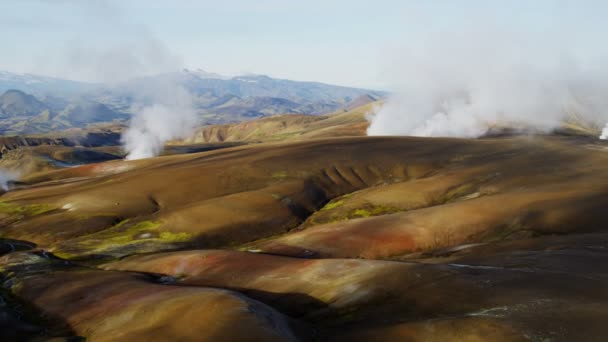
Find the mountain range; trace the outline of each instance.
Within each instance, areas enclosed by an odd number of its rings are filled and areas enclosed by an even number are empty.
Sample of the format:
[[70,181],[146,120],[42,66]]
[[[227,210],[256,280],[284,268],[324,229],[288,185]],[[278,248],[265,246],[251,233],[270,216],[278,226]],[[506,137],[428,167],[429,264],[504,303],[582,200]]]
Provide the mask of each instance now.
[[0,71],[0,133],[7,134],[38,133],[77,127],[84,127],[89,124],[128,120],[130,116],[145,104],[146,99],[138,95],[151,84],[176,84],[184,88],[190,93],[201,124],[225,124],[279,114],[325,114],[342,109],[348,110],[385,97],[387,92],[331,85],[315,82],[304,82],[272,78],[264,75],[245,75],[229,77],[203,71],[185,69],[181,71],[137,78],[123,83],[111,85],[80,82],[49,77]]
[[39,133],[63,130],[75,127],[85,127],[91,124],[128,120],[129,115],[112,110],[104,104],[83,99],[68,100],[54,100],[42,101],[34,96],[19,90],[12,89],[5,92],[0,97],[0,133],[7,135],[29,133]]

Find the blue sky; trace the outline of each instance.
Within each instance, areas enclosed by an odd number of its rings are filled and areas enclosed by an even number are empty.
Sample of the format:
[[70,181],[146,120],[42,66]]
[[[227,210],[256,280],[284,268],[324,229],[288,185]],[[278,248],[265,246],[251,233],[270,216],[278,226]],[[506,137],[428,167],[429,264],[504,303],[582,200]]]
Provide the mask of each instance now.
[[344,85],[383,88],[390,87],[390,64],[396,62],[395,54],[403,47],[422,46],[431,34],[439,37],[456,32],[482,32],[498,30],[545,38],[583,55],[603,54],[607,29],[608,1],[511,0],[507,1],[448,0],[402,1],[313,0],[303,1],[278,0],[172,1],[158,0],[88,1],[66,0],[0,0],[0,70],[27,72],[92,81],[106,80],[99,70],[106,68],[115,70],[106,74],[124,75],[162,71],[173,68],[201,68],[209,71],[227,74],[250,72],[298,80],[311,80]]

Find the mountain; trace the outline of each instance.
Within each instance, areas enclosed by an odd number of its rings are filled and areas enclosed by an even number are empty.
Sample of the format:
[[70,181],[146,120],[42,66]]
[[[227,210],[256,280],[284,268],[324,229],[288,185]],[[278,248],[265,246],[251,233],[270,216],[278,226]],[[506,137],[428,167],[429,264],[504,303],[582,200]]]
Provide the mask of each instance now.
[[112,122],[117,120],[122,121],[126,120],[130,117],[126,114],[115,111],[103,104],[82,99],[70,101],[60,99],[53,97],[46,97],[45,102],[32,95],[19,90],[10,89],[0,95],[0,133],[7,134],[41,133],[77,127],[85,127],[90,124]]
[[181,70],[188,73],[194,74],[201,78],[214,79],[229,79],[232,77],[223,75],[217,73],[209,72],[205,70],[198,68],[194,70],[185,69]]
[[75,81],[23,73],[15,73],[4,71],[0,71],[0,93],[12,89],[20,90],[41,97],[48,95],[60,96],[65,97],[81,94],[99,87],[99,84]]
[[[318,115],[330,113],[342,108],[348,110],[387,96],[386,92],[373,90],[332,85],[316,82],[304,82],[273,78],[265,75],[256,75],[224,76],[199,69],[194,70],[185,69],[177,72],[166,73],[138,78],[116,85],[105,85],[72,81],[35,75],[0,72],[0,91],[15,90],[32,95],[45,106],[35,105],[33,98],[26,100],[31,102],[31,115],[37,115],[45,109],[49,110],[46,116],[40,117],[38,121],[43,121],[65,111],[67,107],[79,106],[82,102],[103,104],[106,108],[100,111],[133,114],[143,106],[154,103],[155,99],[145,96],[145,91],[151,87],[175,84],[182,86],[191,93],[193,104],[202,124],[218,124],[233,123],[278,114],[309,114]],[[100,122],[99,115],[89,115],[76,108],[68,108],[68,112],[76,111],[80,115],[71,115],[73,123],[79,126],[85,125],[90,118],[98,118],[90,122]],[[103,115],[107,120],[126,119],[123,115]],[[50,128],[40,128],[46,131]]]
[[23,116],[33,116],[39,114],[46,109],[45,105],[33,96],[18,90],[9,90],[0,96],[0,118],[5,118]]
[[282,98],[301,104],[323,102],[341,104],[345,104],[362,95],[368,94],[377,98],[387,96],[386,92],[373,90],[331,85],[315,82],[294,81],[274,78],[264,75],[246,75],[227,77],[209,73],[185,69],[179,72],[169,73],[153,76],[139,78],[125,83],[122,87],[133,88],[142,87],[151,84],[165,84],[171,82],[181,84],[194,94],[198,96],[209,94],[218,97],[229,95],[241,98],[260,97]]
[[82,127],[92,123],[111,122],[115,120],[126,120],[130,117],[125,114],[116,112],[112,110],[105,105],[100,103],[90,102],[83,102],[76,104],[69,104],[65,109],[58,113],[55,119],[65,121],[73,126]]
[[272,115],[288,113],[317,115],[330,113],[342,108],[352,109],[367,103],[387,96],[386,92],[373,90],[330,85],[317,82],[306,82],[278,79],[263,75],[246,75],[227,77],[198,70],[194,71],[185,69],[179,72],[169,73],[135,79],[112,89],[104,89],[103,96],[94,98],[98,102],[111,101],[116,105],[124,107],[129,102],[136,98],[139,90],[148,88],[152,84],[179,84],[186,88],[193,96],[193,101],[202,123],[213,124],[220,124],[236,122]]
[[378,100],[378,97],[374,96],[370,94],[364,94],[359,96],[350,102],[345,106],[342,108],[346,111],[348,111],[356,108],[362,106],[372,103]]
[[234,97],[230,100],[225,102],[219,106],[213,107],[213,112],[216,114],[229,115],[235,115],[242,116],[246,118],[265,116],[293,112],[294,108],[298,108],[300,105],[294,102],[283,98],[269,97],[254,97],[242,98]]

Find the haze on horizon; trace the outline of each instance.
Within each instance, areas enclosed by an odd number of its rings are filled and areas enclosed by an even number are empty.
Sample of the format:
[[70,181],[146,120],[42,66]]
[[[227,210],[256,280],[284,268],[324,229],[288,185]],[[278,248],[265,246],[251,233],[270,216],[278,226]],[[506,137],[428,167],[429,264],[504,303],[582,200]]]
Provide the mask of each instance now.
[[113,74],[128,77],[175,70],[182,67],[226,74],[254,73],[289,79],[314,81],[351,86],[392,89],[398,81],[394,79],[392,66],[408,51],[423,46],[429,39],[447,33],[492,32],[497,31],[536,37],[565,44],[565,49],[583,59],[604,56],[606,51],[601,42],[608,25],[604,19],[608,11],[608,3],[601,1],[542,0],[538,1],[390,1],[289,1],[269,0],[252,2],[243,0],[215,1],[121,1],[113,0],[85,1],[1,0],[0,5],[0,43],[4,47],[0,59],[0,70],[31,73],[85,81],[115,81]]

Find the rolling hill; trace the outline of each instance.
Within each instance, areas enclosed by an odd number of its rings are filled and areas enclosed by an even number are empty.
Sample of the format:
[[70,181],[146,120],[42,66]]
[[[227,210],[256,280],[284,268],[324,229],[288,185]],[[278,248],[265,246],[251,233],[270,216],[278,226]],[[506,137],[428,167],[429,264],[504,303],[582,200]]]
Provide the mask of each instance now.
[[206,143],[239,141],[248,142],[281,141],[327,137],[354,136],[364,136],[368,125],[366,115],[372,112],[375,106],[380,106],[378,101],[348,110],[341,110],[337,112],[325,115],[297,115],[293,114],[273,116],[250,121],[232,124],[204,126],[197,130],[193,136],[183,141],[187,143]]
[[[603,323],[607,313],[608,260],[606,222],[608,145],[591,137],[576,135],[507,136],[466,139],[394,137],[355,137],[277,140],[274,130],[282,124],[262,119],[257,124],[274,128],[266,130],[269,142],[133,161],[117,160],[31,174],[2,196],[0,204],[0,247],[7,253],[0,259],[4,304],[1,322],[19,336],[60,337],[81,336],[98,340],[167,339],[340,340],[401,339],[525,340],[529,337],[586,340],[608,335]],[[324,118],[292,116],[300,137],[314,135],[311,126],[344,114]],[[31,309],[17,314],[19,302]]]
[[[364,105],[323,115],[279,115],[231,124],[203,126],[189,139],[169,142],[163,156],[127,162],[119,144],[121,125],[99,125],[70,131],[0,138],[1,167],[22,173],[0,174],[0,180],[10,191],[0,191],[0,331],[9,339],[86,338],[96,340],[255,340],[264,341],[473,340],[521,341],[530,339],[591,340],[608,336],[604,323],[608,305],[608,238],[607,225],[608,143],[598,140],[596,129],[571,119],[550,135],[516,127],[491,126],[483,139],[366,137],[367,116],[380,102],[362,97]],[[16,108],[39,103],[30,97],[12,92]]]

